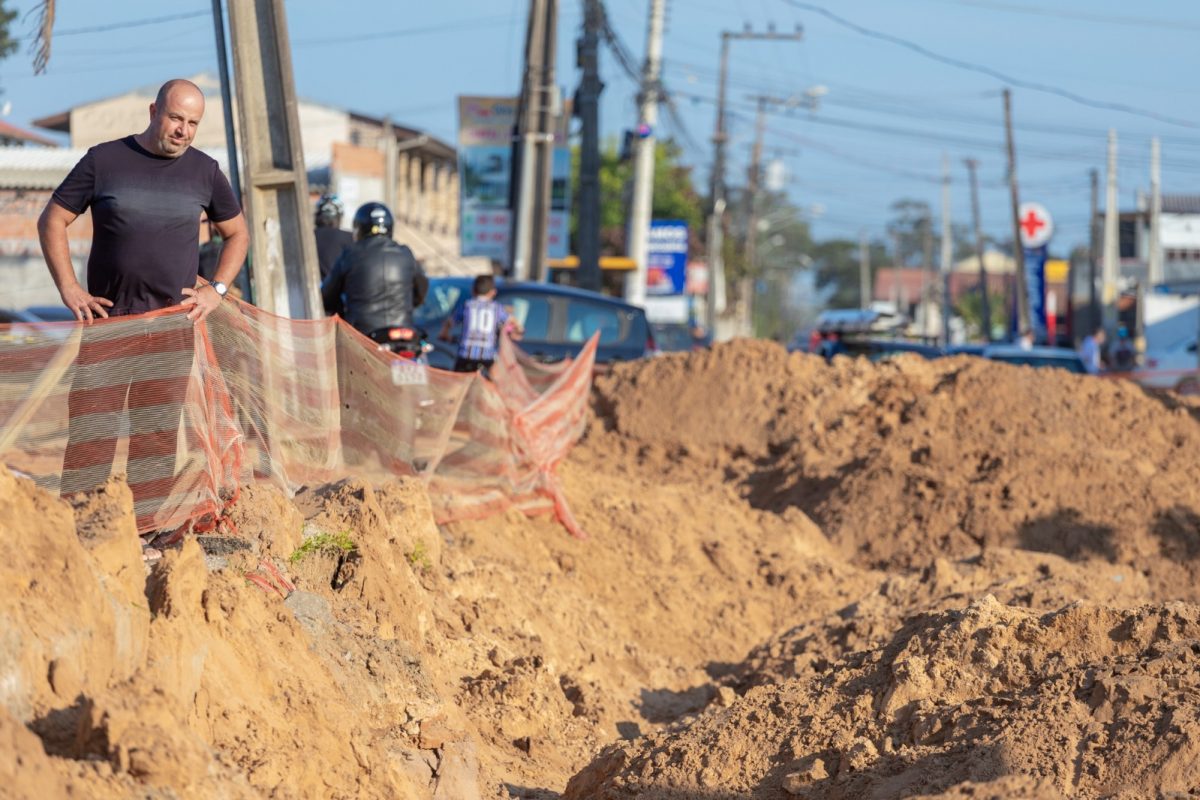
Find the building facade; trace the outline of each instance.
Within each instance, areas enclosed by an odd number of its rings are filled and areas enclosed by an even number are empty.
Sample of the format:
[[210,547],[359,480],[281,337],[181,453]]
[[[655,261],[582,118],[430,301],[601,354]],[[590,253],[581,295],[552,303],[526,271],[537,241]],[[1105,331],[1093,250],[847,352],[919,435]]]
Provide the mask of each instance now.
[[[340,193],[348,209],[342,226],[349,229],[356,206],[369,201],[389,202],[397,219],[396,239],[410,246],[431,274],[467,274],[489,270],[487,262],[459,257],[457,156],[454,147],[420,131],[379,118],[305,100],[298,101],[298,114],[310,189],[314,200],[323,192]],[[0,278],[0,306],[21,307],[59,302],[44,263],[37,238],[36,219],[56,186],[90,146],[144,130],[158,85],[139,87],[123,94],[88,102],[35,121],[36,127],[68,137],[68,147],[55,147],[52,139],[13,128],[20,140],[5,139],[6,127],[0,129]],[[190,78],[206,93],[206,113],[193,145],[215,158],[228,175],[228,157],[219,82],[203,73]],[[80,271],[90,249],[90,215],[85,214],[71,228],[72,251]],[[396,144],[390,192],[385,142],[389,131]]]

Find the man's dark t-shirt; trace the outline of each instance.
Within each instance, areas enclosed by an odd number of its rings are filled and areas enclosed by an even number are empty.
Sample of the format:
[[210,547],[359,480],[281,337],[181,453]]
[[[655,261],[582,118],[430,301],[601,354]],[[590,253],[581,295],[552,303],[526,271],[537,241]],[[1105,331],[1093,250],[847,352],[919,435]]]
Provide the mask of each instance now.
[[92,146],[52,195],[55,202],[77,215],[92,209],[93,238],[87,271],[88,292],[113,301],[112,315],[142,313],[182,302],[182,289],[195,285],[199,262],[199,226],[202,213],[214,222],[224,222],[240,214],[239,202],[214,159],[191,147],[177,158],[157,157],[139,146],[133,136]]
[[322,280],[327,276],[333,265],[341,255],[344,250],[354,244],[354,239],[351,233],[332,226],[317,226],[315,230],[316,243],[320,274]]

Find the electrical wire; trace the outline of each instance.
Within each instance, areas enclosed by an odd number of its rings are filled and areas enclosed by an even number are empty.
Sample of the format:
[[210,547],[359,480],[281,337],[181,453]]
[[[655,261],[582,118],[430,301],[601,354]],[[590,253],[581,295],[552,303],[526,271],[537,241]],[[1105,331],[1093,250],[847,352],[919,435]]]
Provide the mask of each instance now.
[[870,29],[847,20],[821,6],[799,0],[780,0],[789,6],[821,15],[839,25],[869,38],[887,42],[902,47],[932,60],[961,69],[994,78],[1010,85],[1061,97],[1077,104],[1093,108],[1121,112],[1187,128],[1200,129],[1200,123],[1192,120],[1167,115],[1125,104],[1098,100],[1052,85],[1016,78],[984,65],[943,55],[914,42],[888,33]]
[[1112,24],[1124,26],[1137,26],[1179,31],[1200,30],[1200,23],[1192,23],[1181,20],[1170,20],[1086,13],[1045,8],[1033,6],[999,2],[995,0],[937,0],[940,2],[966,6],[1065,19]]

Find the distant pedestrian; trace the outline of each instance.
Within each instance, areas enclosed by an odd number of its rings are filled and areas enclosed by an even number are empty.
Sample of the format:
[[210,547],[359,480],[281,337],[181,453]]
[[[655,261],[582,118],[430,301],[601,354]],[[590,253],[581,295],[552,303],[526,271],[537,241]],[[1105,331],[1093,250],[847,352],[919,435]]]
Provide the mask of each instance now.
[[842,335],[840,331],[832,331],[826,333],[820,349],[821,354],[827,363],[831,364],[836,356],[845,352],[845,348],[842,339]]
[[1102,355],[1106,337],[1106,333],[1103,327],[1097,327],[1094,332],[1086,337],[1081,344],[1080,355],[1089,374],[1098,375],[1103,369]]
[[318,199],[315,208],[314,221],[316,245],[321,280],[325,279],[342,253],[353,245],[355,240],[352,233],[341,228],[344,211],[344,204],[337,195],[325,194]]
[[519,324],[496,299],[495,279],[490,275],[480,275],[475,278],[472,292],[473,296],[464,303],[452,317],[447,318],[439,335],[442,340],[449,341],[452,325],[461,325],[461,331],[454,370],[458,372],[471,372],[488,369],[493,365],[496,354],[499,333],[503,330],[510,330],[519,336],[522,330]]
[[1116,338],[1112,344],[1110,355],[1110,363],[1113,371],[1126,372],[1132,370],[1135,365],[1135,350],[1127,328],[1123,324],[1118,329]]

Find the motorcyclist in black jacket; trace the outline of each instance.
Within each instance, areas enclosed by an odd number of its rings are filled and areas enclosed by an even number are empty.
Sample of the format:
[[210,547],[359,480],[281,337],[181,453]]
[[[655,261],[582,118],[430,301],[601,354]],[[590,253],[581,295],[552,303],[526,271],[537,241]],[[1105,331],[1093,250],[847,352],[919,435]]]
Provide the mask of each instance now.
[[358,330],[368,335],[377,330],[391,326],[413,327],[413,310],[422,303],[428,288],[428,279],[409,248],[393,241],[394,218],[383,203],[371,202],[359,207],[353,221],[355,243],[342,253],[321,285],[322,301],[327,314],[337,313]]

